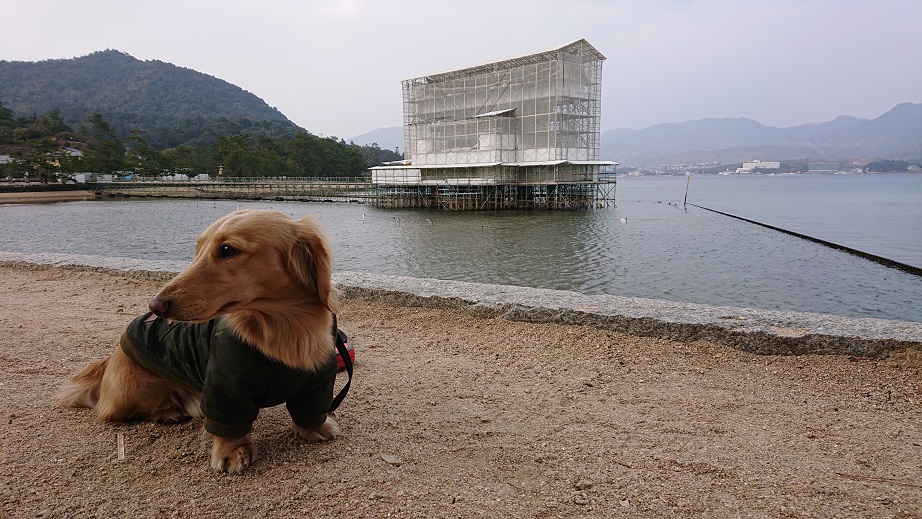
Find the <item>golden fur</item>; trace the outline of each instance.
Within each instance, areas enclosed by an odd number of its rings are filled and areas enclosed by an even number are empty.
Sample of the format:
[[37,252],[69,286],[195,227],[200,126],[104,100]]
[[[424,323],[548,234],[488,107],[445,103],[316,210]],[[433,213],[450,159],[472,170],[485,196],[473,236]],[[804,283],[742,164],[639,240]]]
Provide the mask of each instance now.
[[[312,371],[328,359],[333,346],[331,333],[333,313],[337,311],[337,294],[331,283],[331,258],[325,241],[310,216],[296,220],[278,211],[264,210],[238,210],[214,222],[198,238],[195,258],[191,264],[162,288],[149,304],[151,310],[162,318],[201,323],[225,314],[237,335],[256,347],[264,354],[292,367]],[[189,416],[200,417],[201,393],[158,376],[135,363],[118,348],[109,357],[91,364],[75,375],[61,389],[57,397],[63,406],[95,408],[100,421],[142,420],[172,422]],[[255,460],[256,450],[249,435],[237,438],[214,437],[210,464],[215,470],[239,473]],[[309,441],[328,440],[340,432],[335,420],[329,418],[317,429],[306,429],[292,424],[298,435]]]

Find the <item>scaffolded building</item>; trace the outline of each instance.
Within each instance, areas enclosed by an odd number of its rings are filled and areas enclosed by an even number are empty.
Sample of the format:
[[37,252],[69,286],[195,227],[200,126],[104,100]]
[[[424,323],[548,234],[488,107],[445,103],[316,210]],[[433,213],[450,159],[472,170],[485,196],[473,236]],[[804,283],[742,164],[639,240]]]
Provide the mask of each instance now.
[[583,38],[564,46],[501,61],[404,80],[402,84],[403,93],[405,162],[370,168],[378,205],[393,207],[435,207],[445,209],[555,209],[603,206],[614,202],[614,162],[599,160],[602,62],[606,58]]

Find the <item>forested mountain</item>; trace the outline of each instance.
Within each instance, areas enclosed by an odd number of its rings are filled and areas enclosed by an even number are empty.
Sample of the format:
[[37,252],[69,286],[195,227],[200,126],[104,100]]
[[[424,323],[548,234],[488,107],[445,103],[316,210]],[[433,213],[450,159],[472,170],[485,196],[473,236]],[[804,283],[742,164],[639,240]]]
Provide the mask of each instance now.
[[221,174],[227,177],[353,177],[363,175],[367,167],[402,158],[399,153],[373,145],[359,146],[334,138],[323,138],[310,134],[256,96],[216,77],[158,61],[141,61],[119,51],[108,50],[73,59],[21,62],[0,61],[0,178],[27,179],[54,182],[72,178],[76,173],[87,172],[120,176],[191,177]]
[[246,134],[253,136],[289,137],[303,130],[255,95],[225,81],[203,73],[155,60],[142,61],[116,50],[107,50],[72,59],[60,59],[31,62],[0,61],[0,103],[19,116],[38,115],[57,110],[62,120],[74,129],[81,128],[94,113],[100,113],[111,125],[117,136],[123,138],[140,129],[151,146],[157,149],[173,148],[182,145],[211,145],[216,136]]

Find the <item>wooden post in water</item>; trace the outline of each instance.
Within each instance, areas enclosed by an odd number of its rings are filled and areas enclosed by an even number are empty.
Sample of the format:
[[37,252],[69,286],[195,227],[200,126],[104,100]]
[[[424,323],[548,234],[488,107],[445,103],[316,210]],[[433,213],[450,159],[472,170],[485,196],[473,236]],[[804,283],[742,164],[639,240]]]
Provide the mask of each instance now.
[[688,188],[690,181],[690,174],[687,174],[687,182],[685,196],[683,204],[683,208],[686,208],[687,204],[687,200]]

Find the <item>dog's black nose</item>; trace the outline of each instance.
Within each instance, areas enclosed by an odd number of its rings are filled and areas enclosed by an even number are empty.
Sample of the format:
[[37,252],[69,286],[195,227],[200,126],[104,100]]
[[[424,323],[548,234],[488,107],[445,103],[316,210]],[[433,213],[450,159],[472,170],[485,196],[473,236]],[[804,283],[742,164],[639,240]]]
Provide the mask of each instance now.
[[150,302],[148,306],[151,311],[156,315],[160,317],[164,317],[167,313],[169,309],[170,305],[170,300],[158,297],[154,297]]

